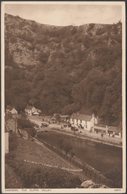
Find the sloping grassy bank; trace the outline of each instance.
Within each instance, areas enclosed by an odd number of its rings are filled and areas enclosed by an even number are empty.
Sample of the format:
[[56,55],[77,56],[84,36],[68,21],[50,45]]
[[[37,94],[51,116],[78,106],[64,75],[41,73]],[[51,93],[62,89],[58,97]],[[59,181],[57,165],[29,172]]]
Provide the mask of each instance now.
[[[112,148],[111,150],[111,147],[105,145],[101,145],[96,143],[92,143],[86,140],[82,140],[76,139],[67,135],[65,135],[52,131],[48,131],[50,132],[40,132],[37,137],[38,139],[51,149],[52,149],[56,152],[69,160],[80,167],[80,168],[84,168],[85,165],[85,175],[91,179],[91,176],[95,183],[96,181],[100,182],[103,178],[104,183],[106,180],[106,186],[107,184],[110,186],[121,188],[121,183],[122,185],[121,178],[121,172],[122,174],[121,167],[121,153],[119,148]],[[93,171],[94,173],[90,172]]]
[[22,188],[73,188],[80,187],[81,183],[81,181],[78,176],[72,174],[68,172],[61,169],[58,169],[39,165],[25,162],[20,160],[15,160],[15,158],[12,162],[12,160],[8,160],[9,164],[16,174],[18,176],[19,176],[23,184]]
[[[11,185],[7,184],[7,188],[61,188],[73,188],[80,187],[81,183],[81,180],[78,175],[70,173],[69,171],[65,170],[62,169],[62,168],[74,170],[75,166],[58,155],[43,145],[41,146],[36,143],[33,141],[29,140],[25,140],[16,136],[15,134],[11,134],[10,143],[10,152],[6,157],[6,172],[8,168],[12,169],[12,170],[15,175],[15,177],[19,177],[19,180],[20,178],[22,184],[18,184],[14,185],[13,182]],[[8,175],[7,173],[5,178],[7,183],[8,183]],[[52,166],[57,166],[55,165],[59,166],[56,168]],[[15,138],[15,141],[11,141],[14,140]],[[28,162],[25,161],[30,161]]]

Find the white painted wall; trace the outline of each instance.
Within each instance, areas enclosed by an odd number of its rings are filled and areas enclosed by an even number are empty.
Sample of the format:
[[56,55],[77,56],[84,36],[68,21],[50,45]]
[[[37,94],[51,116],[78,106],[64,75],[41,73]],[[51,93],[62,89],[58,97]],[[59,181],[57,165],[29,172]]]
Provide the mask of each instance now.
[[78,118],[78,122],[77,122],[79,126],[81,122]]

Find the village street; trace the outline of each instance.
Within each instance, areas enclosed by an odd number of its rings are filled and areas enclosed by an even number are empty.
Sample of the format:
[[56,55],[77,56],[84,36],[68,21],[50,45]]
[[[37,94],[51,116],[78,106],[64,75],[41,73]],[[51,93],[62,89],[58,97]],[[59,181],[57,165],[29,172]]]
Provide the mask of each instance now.
[[60,124],[54,123],[48,125],[48,127],[41,127],[42,119],[42,117],[40,116],[29,116],[29,120],[34,123],[38,125],[39,127],[38,131],[48,131],[46,132],[53,130],[59,133],[61,133],[76,137],[76,138],[85,139],[89,139],[90,141],[99,142],[103,144],[111,145],[114,146],[118,147],[122,147],[122,142],[121,138],[113,137],[105,135],[102,138],[101,134],[93,133],[86,130],[78,131],[72,131],[70,127],[60,127],[64,125]]

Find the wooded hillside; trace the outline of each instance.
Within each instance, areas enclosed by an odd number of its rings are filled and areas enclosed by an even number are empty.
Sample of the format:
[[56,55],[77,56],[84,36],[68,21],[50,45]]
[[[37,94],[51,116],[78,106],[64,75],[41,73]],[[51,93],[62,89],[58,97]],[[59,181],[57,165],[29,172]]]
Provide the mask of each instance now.
[[14,105],[19,110],[23,110],[27,104],[31,104],[41,109],[43,113],[49,114],[56,113],[70,114],[78,111],[90,113],[95,112],[106,124],[118,125],[121,123],[122,106],[122,97],[122,26],[121,22],[112,25],[92,24],[87,24],[80,26],[68,26],[64,27],[60,26],[53,26],[36,23],[35,21],[26,20],[16,16],[5,14],[5,62],[6,88],[5,92],[6,98],[6,104]]

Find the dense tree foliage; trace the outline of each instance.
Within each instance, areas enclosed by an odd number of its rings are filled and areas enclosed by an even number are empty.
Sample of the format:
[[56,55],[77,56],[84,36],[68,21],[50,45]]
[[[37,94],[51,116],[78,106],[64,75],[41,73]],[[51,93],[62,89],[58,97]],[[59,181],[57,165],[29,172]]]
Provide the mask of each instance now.
[[27,104],[31,104],[41,109],[43,113],[49,114],[58,113],[70,114],[77,111],[83,111],[91,113],[95,111],[98,115],[105,123],[117,125],[121,123],[122,105],[122,94],[121,96],[122,85],[122,26],[121,22],[111,25],[90,24],[77,27],[76,26],[58,27],[38,24],[38,23],[9,15],[5,15],[5,20],[5,54],[6,70],[5,68],[6,82],[5,80],[6,88],[6,104],[14,105],[19,111],[23,111]]
[[17,122],[18,126],[18,128],[23,129],[25,129],[30,136],[34,137],[36,135],[36,131],[34,127],[34,124],[29,121],[29,120],[24,117],[22,118],[18,118]]

